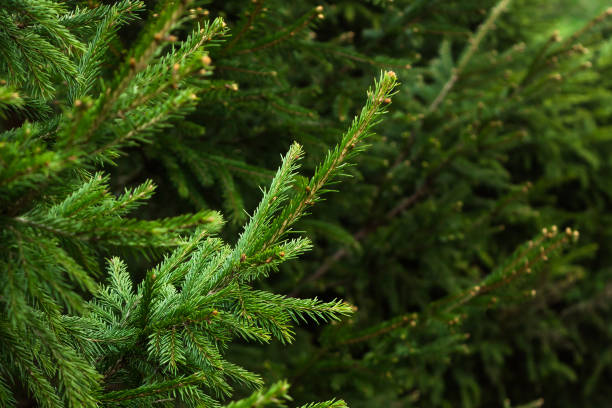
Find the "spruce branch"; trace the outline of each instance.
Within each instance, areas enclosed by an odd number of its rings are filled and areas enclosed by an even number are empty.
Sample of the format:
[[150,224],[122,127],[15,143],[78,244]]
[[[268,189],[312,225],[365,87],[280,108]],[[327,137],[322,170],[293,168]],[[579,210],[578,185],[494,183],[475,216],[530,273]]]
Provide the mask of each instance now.
[[[367,341],[379,336],[387,334],[401,327],[408,325],[415,327],[421,325],[426,326],[427,322],[448,315],[456,309],[471,301],[477,297],[485,295],[509,284],[519,278],[528,276],[534,273],[553,256],[557,254],[565,247],[578,240],[579,232],[568,227],[564,232],[559,232],[556,226],[543,229],[541,234],[516,249],[514,254],[477,284],[457,294],[447,296],[437,301],[433,302],[420,314],[412,313],[397,317],[375,327],[370,328],[337,343],[336,346],[352,344]],[[537,293],[532,289],[528,293],[534,297]],[[453,320],[451,324],[458,322]]]
[[248,30],[252,27],[253,23],[264,7],[265,0],[255,0],[253,8],[248,14],[248,20],[244,22],[242,27],[232,38],[224,48],[223,53],[224,54],[228,52],[235,46]]
[[608,19],[612,17],[612,7],[608,7],[608,8],[585,24],[584,26],[575,32],[569,37],[560,44],[559,49],[562,50],[566,50],[572,46],[575,42],[575,41],[598,25],[602,23]]
[[329,152],[325,160],[317,169],[314,176],[308,181],[301,192],[294,197],[278,218],[280,225],[270,239],[263,246],[263,250],[275,242],[301,217],[308,205],[314,204],[325,191],[323,187],[331,182],[347,165],[347,161],[356,153],[364,149],[358,144],[368,137],[371,128],[380,121],[379,116],[385,113],[385,108],[391,101],[391,96],[395,93],[396,81],[396,75],[391,70],[382,74],[374,89],[368,92],[368,98],[364,107],[358,117],[355,118],[348,131],[343,135],[342,140],[336,147]]
[[17,87],[22,87],[34,96],[47,99],[51,97],[55,90],[53,79],[56,74],[66,81],[72,80],[77,74],[76,64],[73,60],[74,55],[83,51],[84,46],[71,31],[58,22],[60,16],[66,14],[66,7],[59,3],[48,0],[35,1],[27,0],[7,0],[0,9],[0,54],[4,55],[3,68],[8,70],[8,84]]
[[[97,130],[102,123],[106,120],[115,102],[124,91],[137,73],[145,69],[159,47],[159,42],[155,37],[155,33],[162,39],[166,38],[171,30],[175,27],[179,19],[185,12],[188,1],[180,1],[176,3],[169,0],[162,2],[158,7],[162,11],[161,16],[152,23],[142,36],[122,67],[117,76],[117,83],[113,88],[102,100],[99,104],[95,118],[90,127],[86,137]],[[154,28],[158,29],[153,35]]]
[[175,395],[175,391],[181,388],[204,383],[207,379],[205,373],[196,373],[189,376],[182,376],[163,382],[145,385],[134,389],[109,392],[104,394],[99,398],[103,402],[118,402],[127,400],[143,398],[151,396],[157,396],[160,394],[164,394]]
[[13,89],[9,87],[4,86],[0,86],[0,118],[6,118],[7,114],[6,111],[10,108],[20,108],[24,106],[25,102],[21,95]]
[[[313,205],[327,190],[323,189],[348,165],[348,160],[364,148],[359,144],[369,136],[372,127],[379,122],[381,115],[385,113],[385,108],[391,101],[391,97],[395,92],[397,81],[396,74],[391,71],[382,74],[372,90],[368,91],[368,97],[365,105],[342,138],[340,143],[329,152],[321,165],[317,168],[313,177],[301,186],[298,192],[291,197],[287,196],[296,176],[297,162],[303,154],[300,146],[294,143],[290,148],[272,182],[269,190],[264,192],[263,198],[240,236],[232,256],[221,271],[213,279],[210,285],[211,289],[222,287],[238,273],[242,262],[275,246],[289,232],[291,227],[305,212],[308,206]],[[253,279],[248,274],[241,279]],[[285,202],[287,203],[281,211],[277,212]]]
[[[103,5],[96,9],[95,15],[99,14],[105,16],[99,24],[93,39],[88,45],[79,63],[77,76],[70,86],[68,96],[68,103],[72,104],[89,93],[99,76],[102,63],[110,42],[115,35],[120,26],[127,23],[135,18],[135,13],[144,8],[144,3],[130,0],[124,0],[111,6]],[[71,16],[69,20],[63,22],[71,24],[79,25],[78,20],[85,18],[77,9],[75,15]],[[88,17],[85,21],[94,16],[84,15]]]
[[248,397],[237,401],[234,401],[223,407],[225,408],[257,408],[271,406],[284,407],[286,402],[291,401],[291,398],[288,393],[290,386],[287,382],[283,380],[275,383],[264,389],[259,390],[255,392]]
[[246,48],[238,49],[233,52],[233,54],[239,55],[251,53],[275,46],[295,36],[310,25],[313,20],[323,18],[322,11],[322,6],[317,6],[308,13],[303,16],[287,27],[281,30],[280,31],[262,39],[254,44],[250,45]]
[[300,46],[313,51],[326,53],[329,55],[338,57],[342,60],[349,60],[387,70],[388,69],[408,70],[412,69],[411,60],[405,59],[400,59],[383,56],[373,58],[349,48],[339,46],[334,44],[319,42],[314,43],[307,41],[300,41]]
[[182,245],[184,241],[179,234],[193,230],[198,226],[211,233],[219,230],[222,224],[222,219],[218,213],[211,211],[201,211],[197,213],[151,221],[126,218],[121,217],[141,205],[152,196],[155,186],[149,181],[133,189],[129,189],[116,199],[108,191],[109,178],[98,173],[82,184],[71,194],[62,201],[48,208],[38,207],[24,214],[10,219],[11,221],[44,231],[60,237],[93,243],[100,245],[149,248],[166,248]]
[[332,400],[328,401],[315,403],[309,403],[302,406],[299,408],[348,408],[348,406],[345,401],[341,400]]
[[444,100],[462,74],[471,59],[478,49],[479,45],[485,37],[487,33],[495,27],[495,22],[498,18],[507,8],[512,0],[501,0],[496,6],[492,8],[487,19],[481,24],[474,36],[469,39],[469,45],[464,51],[458,62],[456,67],[452,69],[452,74],[448,80],[444,85],[436,97],[426,110],[426,115],[430,114],[435,111]]
[[[290,385],[285,380],[281,380],[264,389],[256,391],[248,397],[231,403],[222,408],[252,408],[275,407],[281,408],[286,407],[286,403],[292,400],[288,392]],[[300,406],[300,408],[349,408],[343,400],[331,400],[323,402],[305,404]]]

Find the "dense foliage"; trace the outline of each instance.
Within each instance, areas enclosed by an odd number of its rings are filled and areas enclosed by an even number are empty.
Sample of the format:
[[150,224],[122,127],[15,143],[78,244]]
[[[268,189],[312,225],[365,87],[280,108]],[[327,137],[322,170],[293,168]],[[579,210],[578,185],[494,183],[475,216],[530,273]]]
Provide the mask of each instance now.
[[612,106],[612,10],[602,1],[546,0],[381,0],[320,3],[253,0],[66,1],[10,0],[0,5],[0,338],[0,404],[48,406],[275,406],[321,400],[310,407],[371,406],[607,406],[612,396],[606,384],[612,373],[610,310],[612,260],[607,253],[612,244],[610,143]]

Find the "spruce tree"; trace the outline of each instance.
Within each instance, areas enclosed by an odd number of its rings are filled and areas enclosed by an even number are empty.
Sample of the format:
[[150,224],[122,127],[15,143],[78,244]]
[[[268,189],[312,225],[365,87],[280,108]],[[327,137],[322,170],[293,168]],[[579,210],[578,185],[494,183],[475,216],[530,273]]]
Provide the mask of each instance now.
[[[354,406],[606,406],[612,397],[605,384],[610,375],[609,282],[610,179],[611,13],[605,1],[512,0],[289,2],[274,0],[103,2],[11,0],[0,5],[0,111],[1,293],[0,401],[7,405],[32,399],[40,406],[273,406],[327,399],[317,406]],[[390,114],[377,128],[379,136],[368,133],[390,101],[396,74],[381,75],[361,109],[362,93],[381,71],[395,71],[403,83]],[[350,175],[338,193],[315,206],[341,173]],[[334,322],[322,329],[305,324],[294,332],[291,323],[307,319]],[[369,152],[355,157],[362,147],[367,136]]]

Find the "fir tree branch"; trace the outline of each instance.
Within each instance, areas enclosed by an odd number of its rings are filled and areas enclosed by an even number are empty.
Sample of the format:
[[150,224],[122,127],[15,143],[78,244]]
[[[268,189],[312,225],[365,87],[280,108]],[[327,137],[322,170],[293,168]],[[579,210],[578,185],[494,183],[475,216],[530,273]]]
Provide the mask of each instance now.
[[520,277],[532,274],[535,268],[543,264],[554,254],[571,242],[575,242],[579,235],[577,231],[567,228],[564,233],[557,233],[557,227],[553,225],[550,229],[544,228],[542,234],[533,240],[518,248],[508,262],[502,265],[488,275],[477,284],[455,295],[451,295],[432,303],[420,314],[412,313],[397,317],[374,328],[367,329],[358,335],[338,342],[336,346],[346,345],[363,342],[391,332],[408,324],[413,327],[423,324],[441,313],[447,315],[455,309],[467,303],[477,296],[481,296],[508,284]]
[[222,54],[229,52],[244,35],[252,26],[253,23],[256,18],[261,12],[264,6],[265,0],[256,0],[252,2],[255,3],[254,9],[249,13],[247,21],[243,25],[239,32],[231,39],[223,50]]
[[262,39],[262,40],[246,49],[239,49],[234,52],[234,54],[239,55],[251,53],[272,47],[288,39],[293,37],[308,26],[316,18],[322,18],[322,14],[320,14],[323,9],[322,6],[318,6],[312,10],[287,28],[267,38]]
[[111,40],[120,26],[135,18],[134,14],[139,11],[144,7],[144,3],[130,0],[124,0],[111,6],[101,6],[95,12],[105,16],[102,21],[98,26],[96,33],[92,41],[88,45],[86,50],[80,61],[78,68],[78,76],[70,88],[69,91],[68,103],[72,104],[77,100],[84,97],[90,91],[98,77],[103,58]]
[[[111,111],[114,104],[125,90],[137,73],[145,69],[154,55],[159,46],[158,42],[151,34],[147,32],[148,35],[143,35],[133,54],[129,56],[117,78],[121,78],[108,95],[103,98],[94,120],[85,135],[85,141],[94,133],[107,118]],[[160,9],[165,11],[160,18],[151,25],[159,29],[156,33],[160,39],[165,39],[184,13],[190,0],[182,0],[176,3],[169,0],[160,5]]]
[[396,82],[395,72],[389,71],[382,75],[374,90],[369,93],[369,97],[359,116],[354,120],[349,130],[343,135],[342,142],[333,149],[324,162],[318,169],[305,188],[285,209],[279,218],[282,222],[280,226],[272,236],[263,246],[263,250],[276,241],[300,218],[307,205],[313,205],[321,194],[324,186],[329,183],[344,165],[346,160],[357,150],[357,144],[365,138],[373,125],[377,123],[376,118],[384,112],[384,107],[391,102],[390,96],[394,93]]
[[469,46],[463,53],[456,67],[452,69],[452,74],[448,81],[446,82],[434,100],[429,106],[426,111],[426,115],[435,111],[444,100],[448,94],[452,89],[472,57],[477,51],[480,44],[488,32],[495,27],[495,22],[501,13],[505,11],[511,1],[512,0],[501,0],[491,11],[488,17],[478,29],[475,35],[469,41]]
[[[246,259],[264,253],[275,245],[289,231],[291,226],[302,216],[307,207],[315,203],[326,190],[322,189],[347,165],[347,160],[364,148],[358,145],[368,136],[371,129],[379,120],[395,91],[396,83],[396,74],[391,71],[382,73],[373,90],[368,92],[368,99],[360,114],[356,117],[338,145],[330,151],[324,161],[317,169],[314,176],[290,200],[287,196],[288,188],[295,178],[296,163],[302,154],[301,146],[293,144],[273,180],[269,190],[265,194],[239,239],[236,245],[233,256],[228,259],[224,267],[211,279],[210,290],[214,291],[228,284],[240,270],[240,264]],[[289,199],[282,212],[275,214],[281,203]],[[247,274],[241,279],[252,279],[252,274]]]
[[259,408],[271,405],[276,405],[281,404],[285,401],[290,401],[291,399],[288,393],[290,386],[286,381],[279,381],[266,388],[256,391],[248,397],[237,401],[233,401],[222,408]]
[[176,378],[162,382],[145,385],[133,389],[127,390],[109,392],[102,395],[99,399],[103,402],[117,402],[146,397],[161,394],[169,393],[180,388],[202,383],[207,380],[207,376],[203,373],[196,373],[186,377],[180,376]]

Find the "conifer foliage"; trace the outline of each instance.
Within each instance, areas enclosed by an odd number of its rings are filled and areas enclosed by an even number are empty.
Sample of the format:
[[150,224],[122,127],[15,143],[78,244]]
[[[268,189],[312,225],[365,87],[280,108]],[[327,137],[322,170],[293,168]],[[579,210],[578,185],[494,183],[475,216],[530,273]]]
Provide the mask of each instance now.
[[[607,382],[612,375],[610,308],[612,260],[605,250],[612,245],[610,139],[612,108],[612,12],[605,0],[383,0],[328,2],[271,0],[8,0],[0,2],[0,406],[85,407],[280,407],[463,406],[607,406],[612,398]],[[341,194],[327,195],[342,178]]]
[[[273,338],[287,344],[294,339],[293,324],[302,321],[326,322],[351,313],[351,306],[339,300],[299,299],[252,288],[252,283],[269,275],[282,263],[310,249],[310,240],[292,234],[294,224],[317,202],[360,149],[395,92],[396,77],[393,72],[383,73],[368,94],[364,108],[309,179],[297,175],[304,149],[293,143],[234,246],[215,236],[223,223],[220,213],[206,209],[169,218],[145,219],[130,216],[154,194],[155,185],[149,180],[118,195],[112,193],[107,174],[96,170],[112,164],[127,147],[156,142],[156,137],[194,110],[202,94],[215,93],[220,84],[210,79],[211,61],[208,52],[229,34],[222,18],[193,20],[188,1],[161,1],[112,76],[102,75],[119,28],[144,15],[144,2],[125,0],[88,9],[54,1],[11,0],[0,7],[0,40],[4,126],[0,144],[1,255],[0,334],[0,404],[9,406],[28,395],[41,407],[152,406],[219,406],[219,401],[231,395],[236,383],[255,388],[263,384],[260,377],[227,360],[223,354],[233,338],[266,343]],[[130,275],[125,261],[111,255],[118,250],[162,258],[139,282]],[[230,406],[239,408],[287,399],[287,383],[278,383]],[[310,407],[341,407],[345,403],[333,400]],[[175,34],[189,26],[196,26],[180,40]],[[100,256],[108,257],[105,268],[99,268]]]

